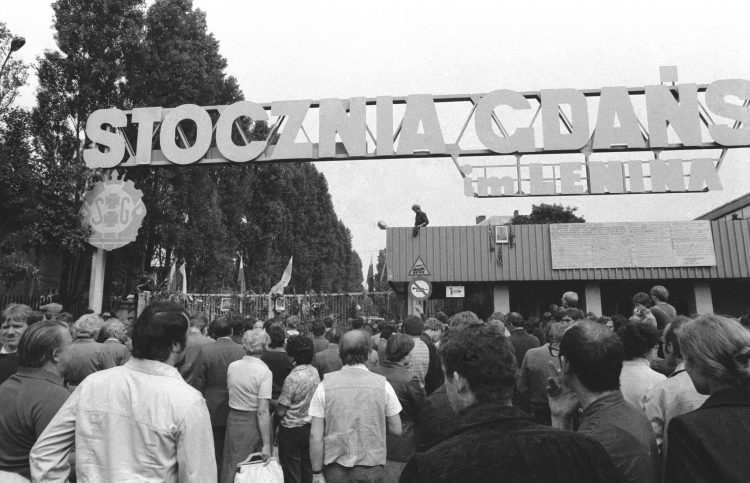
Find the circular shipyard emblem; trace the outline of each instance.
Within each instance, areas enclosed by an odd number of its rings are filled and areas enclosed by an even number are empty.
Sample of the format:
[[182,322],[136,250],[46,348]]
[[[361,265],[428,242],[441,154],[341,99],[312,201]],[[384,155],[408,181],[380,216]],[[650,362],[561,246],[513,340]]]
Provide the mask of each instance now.
[[83,226],[90,226],[92,232],[88,240],[91,245],[108,251],[122,247],[135,240],[139,229],[146,214],[146,209],[141,199],[143,194],[140,190],[136,189],[132,180],[124,181],[118,178],[118,172],[114,171],[110,180],[98,182],[93,189],[85,194],[83,205],[79,212]]
[[410,297],[418,301],[422,301],[427,299],[431,296],[432,292],[432,286],[429,280],[423,277],[419,277],[414,279],[409,282],[408,292]]

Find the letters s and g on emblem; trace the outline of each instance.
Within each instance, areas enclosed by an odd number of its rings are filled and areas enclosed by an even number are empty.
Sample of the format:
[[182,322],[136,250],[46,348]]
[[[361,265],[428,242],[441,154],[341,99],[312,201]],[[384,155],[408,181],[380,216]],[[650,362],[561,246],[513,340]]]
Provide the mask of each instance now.
[[110,180],[98,182],[93,189],[85,194],[83,205],[79,212],[83,226],[90,226],[92,232],[88,240],[91,245],[109,251],[122,247],[135,240],[139,229],[146,214],[146,208],[141,199],[143,194],[140,190],[136,189],[133,182],[118,179],[118,172],[114,171]]

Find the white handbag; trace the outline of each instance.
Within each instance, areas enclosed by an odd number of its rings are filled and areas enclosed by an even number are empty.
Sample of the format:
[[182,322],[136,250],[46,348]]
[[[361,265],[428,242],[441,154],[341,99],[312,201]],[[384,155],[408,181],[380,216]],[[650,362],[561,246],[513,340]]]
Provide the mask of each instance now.
[[263,458],[260,453],[253,453],[245,460],[238,464],[234,480],[234,483],[284,483],[284,479],[283,472],[276,458],[270,457]]

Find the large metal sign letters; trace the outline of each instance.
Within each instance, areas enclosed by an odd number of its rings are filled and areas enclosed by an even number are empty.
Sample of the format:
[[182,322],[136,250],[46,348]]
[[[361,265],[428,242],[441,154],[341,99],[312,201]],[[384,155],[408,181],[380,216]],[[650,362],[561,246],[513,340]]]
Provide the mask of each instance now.
[[[463,179],[466,196],[526,196],[679,192],[723,189],[717,173],[729,148],[750,146],[750,80],[730,79],[707,84],[652,85],[640,88],[610,87],[593,90],[555,89],[521,93],[503,88],[486,94],[443,96],[417,94],[402,98],[391,97],[282,101],[263,104],[243,100],[232,105],[203,107],[188,104],[173,108],[102,109],[90,114],[85,131],[93,145],[83,153],[86,164],[93,168],[105,168],[181,164],[343,160],[451,156]],[[267,140],[249,140],[249,121],[267,121],[271,126]],[[468,115],[439,115],[439,104],[465,104]],[[492,165],[469,164],[466,159],[491,156],[511,159],[511,163]],[[556,159],[554,163],[539,162],[534,155],[564,155],[577,154],[581,159]],[[697,151],[690,159],[661,158],[663,151]],[[649,153],[639,160],[621,156],[624,151]],[[527,126],[518,121],[519,115],[532,117]],[[459,131],[454,143],[446,139],[447,133]],[[450,129],[457,119],[461,122],[461,129]]]

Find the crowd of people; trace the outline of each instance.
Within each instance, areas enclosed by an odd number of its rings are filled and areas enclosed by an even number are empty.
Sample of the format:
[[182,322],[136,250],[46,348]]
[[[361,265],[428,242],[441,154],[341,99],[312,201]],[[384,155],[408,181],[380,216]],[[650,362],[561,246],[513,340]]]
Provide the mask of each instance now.
[[255,453],[261,458],[277,456],[286,482],[601,482],[660,483],[749,481],[750,461],[746,456],[750,432],[750,336],[746,321],[710,314],[677,315],[665,287],[656,286],[647,294],[634,295],[632,317],[604,317],[578,309],[578,294],[568,292],[540,318],[495,312],[485,322],[471,312],[426,317],[411,315],[400,321],[375,323],[356,318],[336,323],[330,316],[304,323],[296,317],[263,320],[227,315],[211,320],[171,302],[152,302],[136,320],[125,321],[88,314],[76,320],[61,311],[45,316],[23,305],[11,304],[0,315],[0,480],[9,482],[124,481],[234,482],[237,465]]

